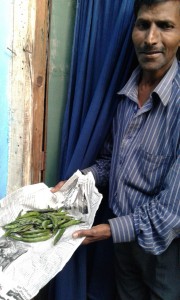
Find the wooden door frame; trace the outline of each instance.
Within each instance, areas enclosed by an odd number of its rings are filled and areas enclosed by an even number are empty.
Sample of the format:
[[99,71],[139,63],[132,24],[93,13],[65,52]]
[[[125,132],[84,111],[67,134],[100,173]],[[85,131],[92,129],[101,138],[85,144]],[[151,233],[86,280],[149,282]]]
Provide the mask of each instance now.
[[9,105],[9,150],[8,169],[7,194],[12,192],[23,186],[43,181],[43,177],[45,165],[45,148],[44,144],[46,131],[46,100],[47,95],[46,91],[47,87],[46,83],[47,81],[48,51],[50,7],[51,0],[28,0],[24,1],[13,1],[11,4],[11,10],[9,13],[10,18],[11,34],[10,40],[6,46],[11,56],[11,68],[9,72],[9,93],[8,97]]
[[32,62],[34,71],[33,78],[34,78],[33,85],[33,118],[32,141],[32,161],[31,182],[36,183],[44,181],[45,166],[46,150],[46,143],[47,111],[47,86],[48,69],[47,71],[48,62],[49,30],[50,4],[51,6],[50,0],[45,0],[42,6],[42,0],[37,0],[36,13],[36,21],[35,32],[34,49],[33,53]]

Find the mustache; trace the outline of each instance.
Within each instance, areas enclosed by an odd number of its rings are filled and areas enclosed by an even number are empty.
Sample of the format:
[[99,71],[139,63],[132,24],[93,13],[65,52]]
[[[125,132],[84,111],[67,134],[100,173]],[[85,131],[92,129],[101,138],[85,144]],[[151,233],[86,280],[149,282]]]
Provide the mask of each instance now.
[[164,53],[164,49],[163,47],[159,48],[153,46],[147,45],[142,46],[144,47],[139,47],[137,50],[138,53],[143,53],[147,54],[156,53]]

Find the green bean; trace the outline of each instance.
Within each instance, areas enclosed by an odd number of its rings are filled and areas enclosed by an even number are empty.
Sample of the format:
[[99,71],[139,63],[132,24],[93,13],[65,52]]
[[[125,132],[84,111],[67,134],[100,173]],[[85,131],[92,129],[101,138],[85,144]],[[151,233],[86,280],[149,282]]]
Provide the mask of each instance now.
[[69,221],[66,219],[62,219],[58,221],[58,228],[60,228],[62,224],[67,223]]
[[40,235],[44,234],[48,234],[52,231],[48,230],[45,230],[36,229],[32,230],[24,232],[21,233],[22,237],[24,235],[28,235],[32,236],[38,234],[42,234]]
[[37,218],[25,218],[21,220],[19,220],[19,224],[23,225],[27,224],[40,225],[42,224],[42,220],[41,220]]
[[53,224],[52,223],[48,225],[47,224],[47,229],[53,228]]
[[51,221],[49,220],[44,220],[42,223],[42,228],[46,229],[48,225],[52,224],[51,223]]
[[50,232],[46,231],[43,231],[45,232],[41,232],[37,233],[38,232],[34,233],[36,232],[32,233],[33,232],[30,233],[26,232],[21,234],[21,237],[26,238],[36,238],[44,236],[48,235],[47,236],[49,235],[50,238],[52,235],[53,234],[49,231]]
[[51,238],[52,235],[50,233],[49,235],[45,235],[38,237],[23,237],[15,235],[12,235],[10,236],[11,238],[19,241],[31,243],[44,241],[49,240],[47,239]]
[[54,212],[53,215],[55,215],[59,217],[63,217],[67,216],[68,217],[72,217],[66,212]]
[[43,241],[49,239],[54,236],[54,245],[57,243],[65,231],[67,227],[78,224],[82,221],[76,219],[67,212],[62,209],[64,208],[57,209],[53,209],[49,208],[47,209],[42,209],[27,211],[24,215],[21,211],[15,220],[3,226],[4,231],[5,231],[4,235],[16,240],[24,242],[30,242],[28,243]]
[[67,215],[61,215],[63,216],[57,215],[58,220],[67,219],[65,220],[70,220],[75,219],[71,216]]
[[37,216],[39,216],[41,214],[37,211],[28,211],[28,212],[24,214],[17,217],[17,219],[27,218]]
[[58,220],[57,217],[51,214],[48,214],[48,218],[51,220],[54,227],[55,228],[57,228],[58,224]]
[[59,229],[57,228],[53,229],[52,228],[52,233],[54,237],[57,233]]
[[32,227],[32,225],[24,225],[24,226],[12,228],[6,231],[6,234],[5,232],[4,236],[8,236],[12,233],[22,232],[28,230],[30,230]]
[[10,223],[3,226],[3,230],[4,228],[6,230],[15,228],[19,226],[19,223],[16,221],[14,221]]
[[74,219],[72,220],[71,220],[61,225],[61,228],[64,228],[74,225],[81,223],[81,221],[79,220]]
[[58,241],[59,241],[66,229],[67,228],[63,228],[59,229],[59,230],[56,235],[54,239],[54,245],[56,245]]

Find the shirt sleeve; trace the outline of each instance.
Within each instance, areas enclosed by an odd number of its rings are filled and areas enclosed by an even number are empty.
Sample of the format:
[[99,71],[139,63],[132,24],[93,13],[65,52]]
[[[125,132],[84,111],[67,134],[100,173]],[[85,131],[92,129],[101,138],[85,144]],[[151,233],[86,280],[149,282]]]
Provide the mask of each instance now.
[[122,242],[127,242],[137,240],[140,246],[146,251],[156,255],[160,254],[165,251],[172,241],[176,238],[180,238],[180,150],[179,148],[178,156],[176,160],[170,169],[164,181],[164,183],[160,193],[149,202],[145,205],[136,208],[133,214],[121,217],[119,217],[109,220],[109,224],[110,223],[113,240],[115,243]]
[[126,216],[118,217],[111,219],[109,219],[109,224],[110,224],[113,241],[114,243],[118,243],[134,241],[136,236],[133,222],[133,218],[132,215],[128,215]]
[[95,162],[95,164],[88,168],[82,170],[80,171],[84,174],[86,174],[91,171],[95,179],[96,184],[98,187],[102,187],[107,185],[108,183],[109,185],[109,176],[111,161],[112,151],[112,147],[113,141],[112,143],[113,138],[111,132],[110,133],[107,138],[100,154]]

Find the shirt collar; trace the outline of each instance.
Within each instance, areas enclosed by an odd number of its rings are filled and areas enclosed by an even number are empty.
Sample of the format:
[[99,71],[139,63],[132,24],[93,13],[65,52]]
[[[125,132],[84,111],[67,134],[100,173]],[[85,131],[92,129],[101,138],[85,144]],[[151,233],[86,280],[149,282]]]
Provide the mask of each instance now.
[[[171,92],[171,88],[169,88],[169,85],[172,86],[172,83],[175,76],[178,70],[178,63],[176,58],[175,58],[170,68],[163,78],[156,87],[153,91],[152,94],[154,93],[157,94],[164,105],[165,106],[167,105],[170,98]],[[137,103],[138,102],[137,97],[138,90],[137,87],[141,69],[139,65],[133,72],[130,78],[126,84],[118,93],[118,95],[124,95],[126,96]]]
[[133,72],[131,76],[125,85],[117,94],[120,95],[124,95],[128,97],[130,99],[137,103],[138,102],[137,99],[138,94],[137,85],[139,78],[139,77],[141,70],[140,66],[138,66]]
[[173,63],[168,71],[160,82],[156,87],[153,92],[157,94],[161,100],[165,107],[168,103],[170,98],[171,92],[171,88],[168,87],[171,86],[172,88],[172,83],[175,76],[177,72],[178,68],[178,63],[176,58],[173,62]]

